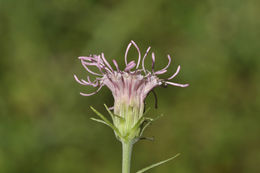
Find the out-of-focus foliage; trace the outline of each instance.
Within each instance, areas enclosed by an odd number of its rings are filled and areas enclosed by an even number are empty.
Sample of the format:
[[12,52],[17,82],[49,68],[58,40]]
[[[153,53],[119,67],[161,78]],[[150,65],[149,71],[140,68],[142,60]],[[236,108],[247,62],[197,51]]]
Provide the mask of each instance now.
[[[113,100],[108,89],[104,89],[93,97],[83,97],[79,95],[80,91],[92,92],[92,88],[79,86],[73,79],[74,73],[82,77],[88,76],[76,57],[103,51],[110,61],[114,58],[123,66],[123,57],[125,49],[130,40],[136,41],[143,53],[149,45],[157,55],[156,64],[158,69],[167,63],[166,53],[173,55],[175,64],[170,68],[169,75],[173,73],[179,63],[183,68],[175,81],[191,83],[189,88],[168,87],[155,89],[159,100],[159,109],[150,111],[150,116],[161,114],[167,115],[157,121],[146,131],[145,136],[155,136],[155,142],[141,141],[135,146],[134,150],[132,171],[137,170],[147,165],[174,155],[180,152],[181,156],[175,160],[151,171],[159,173],[165,172],[192,173],[260,173],[259,161],[260,157],[259,118],[260,98],[259,87],[260,62],[259,49],[260,28],[259,11],[260,1],[256,0],[185,0],[181,1],[173,0],[84,0],[0,0],[0,173],[7,173],[113,173],[121,171],[121,146],[109,128],[93,122],[89,118],[94,115],[89,108],[90,104],[105,114],[104,103],[112,106]],[[147,106],[153,107],[154,99],[151,94],[147,99]]]

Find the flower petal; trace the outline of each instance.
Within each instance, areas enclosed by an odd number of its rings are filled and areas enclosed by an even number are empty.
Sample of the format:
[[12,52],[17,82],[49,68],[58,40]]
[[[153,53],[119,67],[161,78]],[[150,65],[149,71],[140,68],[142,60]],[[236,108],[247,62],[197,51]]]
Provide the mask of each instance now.
[[90,96],[95,94],[105,85],[101,85],[95,92],[87,94],[85,93],[81,93],[80,91],[80,95],[85,96]]
[[170,82],[166,81],[168,82],[164,82],[167,84],[180,87],[188,87],[190,85],[188,84],[181,84]]
[[167,79],[170,80],[172,79],[179,73],[180,69],[180,64],[177,68],[176,72],[170,77]]

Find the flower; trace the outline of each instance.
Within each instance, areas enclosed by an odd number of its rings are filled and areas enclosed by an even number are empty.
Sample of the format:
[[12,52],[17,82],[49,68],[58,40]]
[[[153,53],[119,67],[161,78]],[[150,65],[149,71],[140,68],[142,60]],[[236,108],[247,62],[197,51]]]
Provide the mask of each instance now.
[[[155,63],[155,55],[153,51],[151,55],[152,59],[152,70],[150,71],[145,68],[145,60],[151,48],[149,46],[142,58],[139,48],[133,40],[128,45],[125,54],[125,63],[126,67],[122,70],[120,70],[117,62],[113,59],[112,61],[115,67],[114,69],[106,59],[103,52],[99,55],[81,56],[79,58],[83,66],[88,72],[96,77],[94,81],[91,81],[88,75],[87,80],[81,79],[74,75],[75,80],[81,85],[90,86],[97,88],[95,92],[87,94],[79,93],[84,96],[90,96],[95,94],[104,86],[108,87],[111,91],[114,98],[114,114],[117,115],[117,118],[113,119],[113,123],[119,130],[123,136],[129,135],[130,132],[142,117],[144,112],[144,101],[148,93],[158,86],[165,86],[169,85],[181,87],[187,87],[189,84],[180,84],[168,81],[175,77],[180,71],[180,66],[178,66],[176,71],[173,75],[166,79],[161,79],[157,76],[167,72],[167,70],[171,63],[171,58],[168,54],[168,63],[162,70],[155,71],[154,67]],[[138,57],[137,62],[133,61],[128,62],[128,53],[131,46],[135,47],[138,53]],[[99,73],[93,71],[88,68],[94,66],[99,70]],[[140,135],[140,129],[133,134],[133,138]],[[122,123],[120,117],[125,120]]]

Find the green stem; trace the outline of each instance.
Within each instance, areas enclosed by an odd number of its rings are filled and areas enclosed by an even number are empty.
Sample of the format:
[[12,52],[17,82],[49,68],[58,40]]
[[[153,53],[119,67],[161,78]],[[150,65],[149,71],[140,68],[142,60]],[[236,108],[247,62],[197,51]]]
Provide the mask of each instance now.
[[131,141],[124,142],[126,141],[122,142],[122,173],[130,173],[131,160],[131,156],[132,152],[133,142]]

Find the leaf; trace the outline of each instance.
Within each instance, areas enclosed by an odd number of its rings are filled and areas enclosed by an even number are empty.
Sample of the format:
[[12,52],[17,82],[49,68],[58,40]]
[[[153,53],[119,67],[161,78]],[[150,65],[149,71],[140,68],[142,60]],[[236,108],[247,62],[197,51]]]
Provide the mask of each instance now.
[[145,119],[141,125],[142,126],[141,129],[140,135],[142,135],[144,131],[154,120],[150,118],[145,118]]
[[144,140],[153,141],[155,139],[152,137],[139,137],[139,140]]
[[90,118],[92,120],[106,125],[112,128],[111,126],[104,121],[99,119],[93,118],[94,117]]
[[136,130],[138,127],[139,129],[139,127],[143,122],[145,119],[144,117],[141,117],[136,123],[132,129],[132,130]]
[[113,114],[109,109],[105,103],[104,105],[106,109],[110,115],[112,119],[113,121],[114,119],[114,115]]
[[165,115],[162,114],[160,115],[153,119],[153,118],[146,117],[142,124],[141,125],[141,130],[140,135],[142,135],[143,134],[145,129],[153,122],[157,120],[163,116]]
[[156,117],[153,121],[155,121],[164,116],[165,115],[161,114],[160,115]]
[[[140,127],[141,130],[140,135],[142,135],[143,131],[153,120],[152,118],[146,117],[141,117],[136,123],[132,129],[134,131],[138,129]],[[127,137],[129,134],[126,136]]]
[[106,109],[109,113],[112,119],[114,120],[114,117],[116,117],[120,119],[120,120],[124,120],[124,121],[126,120],[122,117],[111,112],[105,103],[104,105]]
[[149,106],[145,111],[143,115],[144,116],[149,112],[151,108]]
[[179,153],[174,156],[170,158],[156,163],[151,165],[136,172],[137,173],[142,173],[148,170],[158,166],[167,162],[168,162],[177,157],[181,154]]
[[[103,121],[115,131],[118,135],[118,136],[122,137],[122,136],[118,129],[105,117],[99,112],[92,107],[90,105],[90,107]],[[97,118],[96,120],[98,120]]]

